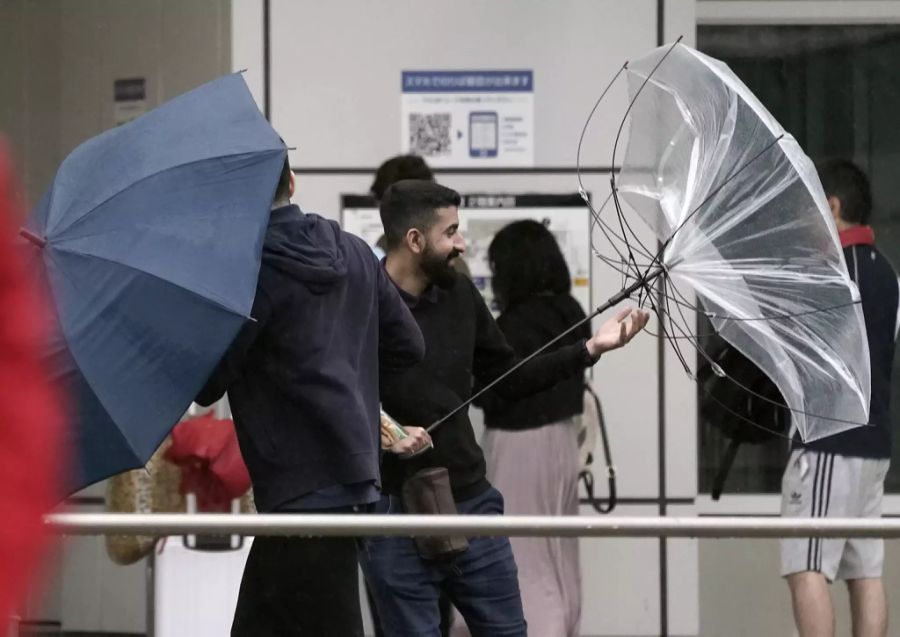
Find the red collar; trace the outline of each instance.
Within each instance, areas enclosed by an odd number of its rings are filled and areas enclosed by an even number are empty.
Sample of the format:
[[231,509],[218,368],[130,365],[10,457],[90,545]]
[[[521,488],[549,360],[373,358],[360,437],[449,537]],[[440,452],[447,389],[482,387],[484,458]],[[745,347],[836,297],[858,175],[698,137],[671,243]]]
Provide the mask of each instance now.
[[874,232],[871,226],[865,225],[858,225],[846,229],[839,232],[839,238],[843,248],[855,245],[873,245],[875,239]]

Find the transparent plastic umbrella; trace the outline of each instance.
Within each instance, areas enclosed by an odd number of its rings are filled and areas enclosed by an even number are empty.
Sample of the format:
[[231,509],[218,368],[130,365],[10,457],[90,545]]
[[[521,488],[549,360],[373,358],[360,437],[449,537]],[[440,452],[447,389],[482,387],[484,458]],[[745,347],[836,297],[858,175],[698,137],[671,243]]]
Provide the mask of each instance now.
[[627,120],[627,144],[620,174],[615,180],[614,192],[647,223],[663,246],[652,266],[662,270],[677,302],[683,303],[693,289],[717,332],[764,371],[776,383],[793,415],[793,424],[806,442],[867,423],[870,394],[869,352],[858,291],[848,274],[832,216],[814,166],[793,137],[785,131],[743,83],[722,63],[678,42],[630,62],[625,69],[631,103]]
[[[619,292],[590,314],[585,322],[637,293],[654,307],[671,343],[685,338],[704,356],[717,374],[735,381],[704,352],[682,311],[699,310],[709,318],[716,332],[759,367],[776,384],[792,414],[792,424],[806,442],[869,423],[870,377],[868,344],[858,290],[849,276],[828,204],[813,164],[797,143],[725,64],[678,42],[625,64],[602,93],[586,123],[577,151],[578,160],[590,121],[607,92],[623,73],[627,76],[630,102],[613,149],[613,167],[622,131],[628,126],[622,170],[612,172],[610,201],[615,203],[619,229],[604,222],[580,183],[582,195],[596,222],[619,255],[627,281]],[[632,209],[654,231],[661,248],[644,246],[630,226],[622,204]],[[518,368],[518,364],[428,428],[432,431]],[[583,320],[524,359],[520,366],[581,325]],[[650,287],[663,280],[662,305],[654,305]],[[616,268],[618,263],[595,250],[595,255]],[[692,290],[703,303],[699,309],[691,299]]]

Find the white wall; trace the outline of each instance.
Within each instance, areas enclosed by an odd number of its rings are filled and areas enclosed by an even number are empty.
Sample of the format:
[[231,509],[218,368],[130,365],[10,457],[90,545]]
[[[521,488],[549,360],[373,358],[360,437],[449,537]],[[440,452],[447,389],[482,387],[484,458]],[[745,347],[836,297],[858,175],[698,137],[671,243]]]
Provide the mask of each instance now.
[[[533,69],[535,74],[535,159],[538,166],[573,166],[575,145],[586,115],[602,88],[628,57],[638,55],[656,44],[656,1],[560,0],[553,2],[519,2],[512,0],[440,2],[436,1],[396,0],[390,3],[350,2],[319,3],[272,0],[272,85],[271,106],[272,121],[289,143],[299,147],[292,155],[294,166],[374,166],[399,149],[399,103],[400,71],[406,69]],[[594,143],[587,146],[584,159],[590,164],[608,164],[617,119],[599,121]]]
[[39,3],[29,3],[25,0],[7,0],[0,3],[0,134],[7,137],[13,153],[13,160],[27,201],[35,202],[50,181],[61,158],[59,146],[61,57],[60,50],[61,0],[49,0]]
[[77,2],[62,2],[60,50],[64,53],[61,74],[60,144],[65,154],[87,138],[113,126],[113,83],[116,79],[146,77],[147,107],[151,108],[229,70],[230,62],[230,6],[226,0],[146,0],[126,4],[115,0],[81,0]]

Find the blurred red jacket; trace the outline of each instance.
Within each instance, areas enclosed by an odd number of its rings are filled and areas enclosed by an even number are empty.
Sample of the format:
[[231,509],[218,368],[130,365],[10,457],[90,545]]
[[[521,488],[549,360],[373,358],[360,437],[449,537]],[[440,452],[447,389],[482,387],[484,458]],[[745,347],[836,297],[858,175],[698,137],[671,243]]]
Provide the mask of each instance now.
[[28,283],[17,253],[12,249],[13,221],[18,221],[14,206],[10,160],[4,143],[0,138],[0,233],[7,239],[0,252],[0,393],[0,531],[0,632],[6,629],[8,617],[19,608],[29,586],[45,539],[42,517],[59,499],[58,480],[62,468],[57,454],[62,413],[48,375],[40,362],[43,332],[47,315],[40,309],[34,286]]

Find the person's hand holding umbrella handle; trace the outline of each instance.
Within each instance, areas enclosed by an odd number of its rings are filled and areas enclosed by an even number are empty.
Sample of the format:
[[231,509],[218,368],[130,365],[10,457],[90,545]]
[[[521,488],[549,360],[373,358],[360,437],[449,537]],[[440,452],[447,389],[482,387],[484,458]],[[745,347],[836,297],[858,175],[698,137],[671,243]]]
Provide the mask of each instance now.
[[433,444],[430,436],[424,428],[411,426],[403,427],[382,409],[380,413],[381,423],[381,444],[382,448],[398,455],[402,458],[410,458],[432,448]]

